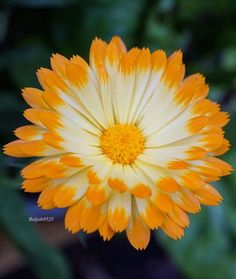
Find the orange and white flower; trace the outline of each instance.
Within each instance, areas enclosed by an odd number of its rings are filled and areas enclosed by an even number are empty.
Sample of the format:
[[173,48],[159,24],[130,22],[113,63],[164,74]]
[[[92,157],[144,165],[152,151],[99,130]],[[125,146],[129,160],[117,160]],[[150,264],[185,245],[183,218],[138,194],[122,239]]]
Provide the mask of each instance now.
[[218,205],[222,200],[221,196],[210,183],[231,172],[231,167],[223,161],[214,157],[225,153],[229,148],[229,143],[224,137],[223,127],[229,120],[228,114],[221,111],[218,104],[207,99],[208,88],[202,75],[194,74],[184,79],[185,68],[182,61],[182,53],[177,51],[167,58],[164,51],[158,50],[152,53],[146,48],[133,48],[128,51],[119,37],[113,37],[109,44],[97,38],[91,44],[89,64],[78,55],[68,59],[56,53],[51,59],[52,70],[40,68],[36,74],[43,89],[27,88],[23,89],[23,97],[31,107],[25,110],[24,115],[32,124],[18,128],[14,132],[19,139],[5,145],[5,154],[17,157],[42,157],[21,170],[24,180],[22,188],[28,192],[41,192],[37,203],[44,209],[51,209],[57,207],[68,207],[65,219],[65,227],[73,233],[83,230],[88,233],[98,230],[104,240],[108,240],[117,232],[125,231],[130,242],[136,249],[145,249],[150,239],[150,230],[160,228],[173,239],[180,239],[184,234],[184,228],[190,225],[188,213],[198,213],[202,205]]

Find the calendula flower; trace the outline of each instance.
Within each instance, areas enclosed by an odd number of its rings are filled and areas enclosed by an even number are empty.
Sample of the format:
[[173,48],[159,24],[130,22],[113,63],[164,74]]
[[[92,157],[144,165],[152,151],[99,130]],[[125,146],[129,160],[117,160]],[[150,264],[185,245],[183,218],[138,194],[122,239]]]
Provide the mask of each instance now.
[[185,68],[182,61],[182,53],[177,51],[167,58],[164,51],[158,50],[152,53],[146,48],[140,49],[135,47],[127,51],[125,45],[119,37],[113,37],[109,44],[97,38],[91,44],[89,64],[78,55],[68,59],[58,54],[53,55],[51,59],[52,70],[40,68],[37,73],[38,79],[43,89],[27,88],[23,89],[23,97],[31,107],[25,110],[24,117],[34,124],[21,127],[14,131],[19,139],[5,145],[5,154],[17,157],[42,157],[25,167],[21,172],[24,179],[22,187],[26,192],[40,192],[38,203],[41,208],[47,209],[68,207],[65,218],[65,227],[73,233],[83,230],[88,233],[98,230],[104,240],[108,240],[117,232],[125,231],[130,242],[136,249],[145,249],[150,239],[150,230],[160,228],[174,240],[183,237],[185,227],[189,226],[188,213],[198,213],[202,205],[218,205],[222,200],[221,196],[210,183],[231,172],[231,167],[223,161],[214,157],[225,153],[229,148],[229,143],[224,137],[223,127],[229,120],[228,114],[221,111],[218,104],[207,99],[208,88],[202,75],[194,74],[184,79]]

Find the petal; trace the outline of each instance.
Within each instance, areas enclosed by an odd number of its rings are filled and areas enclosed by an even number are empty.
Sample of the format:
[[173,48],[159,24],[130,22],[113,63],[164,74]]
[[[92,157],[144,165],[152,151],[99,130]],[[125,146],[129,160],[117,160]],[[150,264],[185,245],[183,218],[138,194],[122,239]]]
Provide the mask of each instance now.
[[81,230],[80,222],[82,213],[85,208],[85,201],[86,200],[82,199],[76,203],[68,208],[68,209],[65,216],[65,226],[67,229],[73,233],[75,233]]
[[104,65],[105,58],[107,46],[106,42],[102,41],[101,39],[95,38],[92,43],[90,49],[90,54],[89,56],[90,64],[95,73],[97,74],[98,68],[102,65]]
[[36,141],[32,141],[24,142],[20,147],[23,152],[28,155],[33,156],[41,157],[42,156],[48,156],[60,154],[64,153],[64,151],[51,147],[48,145],[42,140],[34,140]]
[[43,209],[52,209],[56,207],[53,200],[54,200],[54,197],[58,189],[58,185],[60,185],[61,184],[63,180],[51,180],[48,186],[43,190],[39,196],[38,201],[38,205]]
[[27,87],[22,90],[22,95],[25,100],[31,107],[41,109],[48,109],[48,107],[43,98],[44,91],[34,88]]
[[184,236],[184,229],[176,224],[174,221],[167,216],[166,216],[161,227],[162,229],[167,235],[175,240],[180,239]]
[[108,218],[109,224],[114,231],[119,232],[123,231],[127,226],[128,225],[131,214],[131,197],[129,193],[121,193],[113,192],[109,200],[108,213]]
[[153,202],[158,209],[164,212],[168,212],[172,211],[173,207],[173,203],[174,205],[172,198],[170,197],[171,196],[164,193],[160,192],[156,194],[152,199]]
[[147,199],[142,199],[136,198],[136,201],[138,212],[141,217],[147,226],[151,229],[157,229],[162,224],[163,220],[163,215],[161,211],[157,209],[157,207]]
[[99,231],[100,236],[102,236],[104,241],[106,240],[110,240],[113,236],[115,234],[114,230],[110,227],[109,223],[107,220],[100,226]]
[[43,138],[43,134],[48,130],[42,128],[35,125],[26,125],[28,126],[23,126],[16,129],[14,132],[17,137],[23,140],[38,140]]
[[94,205],[100,205],[106,202],[110,196],[111,192],[111,189],[103,182],[96,185],[90,185],[88,189],[86,194],[86,198]]
[[68,90],[66,85],[60,77],[54,72],[48,69],[44,68],[40,68],[36,73],[39,81],[44,90],[55,91],[59,90],[64,91]]
[[49,184],[50,179],[44,176],[42,177],[30,179],[25,180],[22,185],[22,190],[23,188],[25,192],[29,192],[34,193],[43,191]]
[[138,215],[136,212],[135,215],[133,214],[131,219],[129,225],[126,230],[126,234],[129,241],[134,248],[138,250],[142,250],[146,248],[149,242],[150,238],[150,229],[144,224],[142,220]]
[[63,56],[59,54],[53,54],[50,60],[51,64],[51,66],[54,72],[58,75],[62,77],[66,77],[66,69],[67,65],[69,62],[69,60]]
[[72,91],[76,93],[76,98],[81,104],[85,110],[87,115],[89,114],[92,119],[100,125],[105,128],[107,125],[107,120],[106,120],[102,106],[101,100],[96,87],[90,79],[91,74],[88,67],[87,68],[83,68],[79,65],[71,61],[67,66],[67,74],[69,81],[71,85],[70,87]]
[[80,223],[81,227],[85,232],[90,233],[95,231],[104,223],[106,215],[102,207],[100,206],[93,206],[88,203],[86,203],[86,205],[81,215]]
[[173,211],[169,212],[168,215],[172,220],[173,221],[179,226],[183,228],[188,227],[190,223],[190,220],[186,212],[176,205],[174,205]]
[[86,176],[86,169],[79,172],[65,180],[58,188],[57,192],[56,192],[53,200],[55,205],[58,207],[65,207],[69,206],[73,204],[85,195],[89,185]]
[[185,72],[185,68],[183,64],[182,63],[182,52],[180,51],[176,51],[168,58],[167,63],[163,77],[163,80],[164,82],[169,88],[177,86],[182,80],[184,76]]
[[21,148],[25,141],[20,140],[16,140],[6,144],[3,148],[3,153],[11,156],[18,157],[29,157],[32,156],[24,152]]
[[199,212],[201,208],[200,204],[198,200],[193,193],[187,190],[183,191],[179,192],[175,198],[175,203],[182,209],[187,212],[191,213],[195,213]]

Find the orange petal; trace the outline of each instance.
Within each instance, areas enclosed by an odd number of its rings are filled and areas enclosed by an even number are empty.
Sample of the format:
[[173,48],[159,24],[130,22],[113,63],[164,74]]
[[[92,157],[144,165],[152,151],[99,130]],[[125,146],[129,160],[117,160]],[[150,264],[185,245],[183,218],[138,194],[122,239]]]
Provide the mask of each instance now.
[[101,39],[95,38],[92,43],[90,49],[90,53],[89,57],[90,65],[95,69],[99,68],[104,65],[104,63],[106,52],[107,46],[106,42],[102,41]]
[[113,36],[110,42],[110,44],[114,43],[117,47],[121,53],[125,53],[127,51],[126,48],[125,44],[124,43],[120,37],[118,36]]
[[225,112],[221,112],[223,111],[219,112],[213,116],[209,119],[209,125],[215,125],[221,127],[225,126],[229,121],[229,114]]
[[45,90],[54,91],[60,90],[64,92],[68,91],[67,90],[67,86],[66,85],[58,75],[54,72],[48,69],[44,68],[40,68],[36,73],[39,81],[41,85]]
[[199,116],[194,118],[193,118],[188,121],[187,126],[188,131],[193,134],[199,133],[203,128],[207,126],[208,122],[208,120],[209,118],[205,116]]
[[222,155],[228,151],[230,147],[230,144],[228,140],[224,139],[223,138],[221,145],[213,152],[215,156],[219,156]]
[[217,177],[222,175],[221,171],[220,170],[217,165],[212,164],[207,162],[203,162],[203,165],[194,166],[194,170],[202,175],[207,176],[212,176]]
[[11,156],[18,157],[29,157],[32,156],[24,152],[21,148],[26,142],[22,140],[16,140],[6,144],[3,148],[3,153]]
[[180,188],[179,184],[175,181],[176,180],[170,177],[164,177],[162,178],[156,183],[157,187],[159,187],[161,190],[169,192],[175,192],[179,190]]
[[67,73],[69,81],[75,86],[79,88],[84,87],[88,82],[88,74],[87,70],[86,70],[77,64],[70,62],[67,66]]
[[49,184],[49,179],[46,177],[38,177],[40,178],[29,179],[25,180],[22,185],[22,190],[23,188],[25,192],[29,192],[34,193],[43,191]]
[[64,141],[62,137],[55,132],[48,132],[43,135],[43,139],[46,143],[52,147],[56,148],[57,149],[63,149],[62,144]]
[[202,148],[195,146],[191,147],[188,151],[187,149],[186,153],[188,156],[187,160],[196,160],[201,159],[206,156],[207,152],[207,151]]
[[180,227],[171,219],[167,216],[166,216],[163,223],[161,227],[162,229],[167,235],[175,240],[180,239],[184,236],[184,229]]
[[221,201],[217,201],[212,199],[208,199],[201,196],[197,196],[197,197],[199,201],[202,205],[211,206],[217,206],[219,205]]
[[78,55],[72,55],[74,56],[70,59],[70,63],[71,62],[80,66],[85,72],[88,71],[89,67],[88,63],[80,56]]
[[119,67],[119,69],[122,73],[127,75],[131,73],[134,69],[134,64],[135,60],[140,52],[140,49],[136,48],[132,48],[126,53],[124,53],[120,60]]
[[55,194],[57,190],[57,187],[53,186],[48,186],[42,191],[38,199],[38,205],[43,209],[51,209],[55,208],[54,202],[53,201]]
[[94,205],[99,205],[104,203],[108,198],[110,193],[109,189],[105,189],[107,188],[100,185],[90,185],[87,191],[86,196],[89,201]]
[[197,83],[195,87],[194,95],[193,99],[198,100],[196,99],[202,98],[202,99],[206,97],[207,96],[209,91],[209,87],[205,82],[205,77],[200,74],[198,74],[198,78]]
[[80,201],[73,205],[69,207],[66,213],[65,218],[65,227],[70,231],[73,233],[75,233],[81,230],[80,222],[82,213],[85,207],[84,204],[83,200],[80,200]]
[[50,130],[54,130],[60,127],[62,127],[61,115],[54,111],[40,111],[39,114],[39,118],[41,122],[46,127]]
[[135,196],[139,198],[147,198],[151,196],[152,192],[149,186],[145,185],[140,183],[141,184],[139,184],[135,186],[131,189],[131,193]]
[[59,93],[54,91],[55,92],[51,91],[45,91],[43,95],[43,97],[48,106],[53,109],[56,109],[61,106],[65,106],[65,101],[60,97]]
[[181,175],[182,186],[189,189],[198,189],[204,187],[205,183],[204,182],[201,178],[199,174],[193,172],[189,172],[182,176]]
[[136,58],[134,64],[134,68],[135,66],[136,70],[146,70],[150,68],[151,64],[151,55],[149,49],[145,48],[143,48],[139,53]]
[[85,207],[81,216],[80,224],[82,229],[88,233],[90,233],[96,231],[101,225],[105,220],[105,215],[102,213],[101,208],[100,206],[87,206],[89,207]]
[[142,222],[141,218],[137,217],[134,217],[126,230],[126,233],[129,241],[134,248],[138,250],[142,250],[146,248],[150,240],[150,229]]
[[24,178],[30,179],[34,178],[38,178],[39,177],[44,176],[44,174],[42,170],[43,162],[39,161],[36,161],[28,165],[24,168],[22,169],[21,174],[23,177]]
[[128,187],[123,181],[117,178],[109,178],[108,180],[108,184],[112,189],[116,190],[121,193],[125,192],[126,190],[127,192]]
[[185,69],[184,65],[182,63],[182,52],[180,51],[176,51],[168,58],[166,67],[163,75],[163,79],[166,85],[171,88],[171,87],[176,86],[183,80]]
[[212,133],[204,135],[200,141],[203,145],[204,149],[205,149],[210,152],[214,152],[216,150],[222,145],[223,141],[223,135],[218,133]]
[[173,221],[179,226],[183,228],[188,227],[190,223],[190,220],[186,212],[185,212],[180,208],[176,205],[174,205],[174,207],[173,211],[171,211],[168,215],[172,220]]
[[177,104],[181,104],[184,106],[188,105],[192,99],[194,95],[195,90],[198,79],[198,74],[195,74],[190,76],[185,79],[179,88],[176,92],[174,97]]
[[42,137],[43,133],[47,130],[42,129],[42,128],[35,125],[28,125],[24,126],[17,128],[14,132],[17,137],[23,140],[33,140],[42,139]]
[[[106,58],[110,65],[118,64],[120,59],[122,55],[122,52],[120,52],[118,47],[117,46],[117,45],[112,42],[111,41],[107,48],[106,54]],[[103,67],[102,69],[104,69]]]
[[195,213],[199,212],[201,208],[200,204],[198,200],[195,196],[195,195],[190,192],[184,191],[178,193],[179,195],[178,201],[177,199],[176,202],[180,208],[187,212],[191,213]]
[[31,107],[41,109],[48,109],[48,107],[46,103],[44,101],[43,96],[44,92],[41,90],[35,88],[31,88],[27,87],[22,90],[22,95],[25,100]]
[[219,105],[217,103],[213,102],[208,99],[200,99],[196,102],[195,102],[192,108],[192,111],[194,115],[208,115],[210,116],[216,114],[219,110]]
[[222,197],[216,189],[212,186],[208,184],[209,185],[204,185],[206,186],[202,189],[199,189],[194,192],[198,195],[198,196],[203,198],[203,199],[215,201],[215,202],[220,203],[222,201]]
[[87,176],[90,184],[97,184],[101,183],[101,179],[99,178],[97,173],[91,169],[87,172]]
[[67,207],[72,205],[75,201],[76,191],[74,188],[65,186],[64,185],[60,185],[54,195],[53,201],[56,206],[56,207],[61,208]]
[[53,147],[49,147],[44,141],[40,140],[36,140],[34,141],[30,141],[26,142],[21,146],[21,150],[26,154],[30,155],[31,156],[45,156],[54,155],[58,154],[57,150],[52,148]]
[[63,178],[67,176],[67,172],[65,172],[69,169],[66,166],[55,160],[54,160],[47,162],[43,164],[42,169],[43,174],[48,177],[51,178]]
[[164,212],[168,212],[172,210],[173,208],[173,202],[170,196],[166,194],[160,192],[155,196],[153,201],[156,207],[162,211]]
[[63,56],[59,54],[53,54],[50,60],[51,64],[51,66],[54,72],[58,74],[59,76],[66,77],[66,69],[67,65],[69,62],[69,60]]
[[161,50],[156,50],[158,51],[154,51],[151,55],[152,69],[156,71],[159,71],[160,69],[164,69],[165,65],[166,65],[167,59],[165,52]]
[[67,154],[69,155],[65,155],[61,157],[60,161],[63,165],[64,164],[68,166],[75,167],[82,167],[83,165],[80,158],[76,155],[72,154]]
[[220,177],[212,176],[202,176],[203,180],[206,182],[212,182],[220,180]]
[[147,225],[150,229],[157,229],[162,224],[163,220],[163,214],[154,206],[155,205],[149,204],[144,215],[142,215],[142,217]]
[[45,128],[45,127],[41,121],[40,118],[40,114],[42,111],[41,109],[31,108],[30,109],[26,109],[23,114],[26,119],[38,126]]
[[108,220],[111,227],[114,231],[119,232],[123,231],[127,226],[130,218],[129,214],[128,216],[124,208],[120,207],[121,208],[116,207],[114,211],[109,210],[108,213]]
[[221,175],[229,175],[233,170],[232,166],[227,163],[224,161],[218,158],[212,157],[208,157],[204,160],[208,161],[211,165],[212,166],[214,166],[221,171]]
[[186,169],[190,166],[189,165],[187,162],[180,160],[174,160],[169,162],[167,167],[171,169],[178,170]]
[[110,226],[108,221],[107,220],[100,226],[99,230],[99,234],[103,237],[104,242],[106,240],[110,240],[113,236],[115,233]]

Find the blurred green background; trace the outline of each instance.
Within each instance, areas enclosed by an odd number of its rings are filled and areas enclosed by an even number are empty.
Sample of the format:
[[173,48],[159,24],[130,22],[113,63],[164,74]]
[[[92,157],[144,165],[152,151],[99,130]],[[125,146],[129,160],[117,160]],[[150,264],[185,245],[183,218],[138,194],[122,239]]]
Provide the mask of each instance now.
[[[231,121],[226,130],[226,136],[232,143],[231,151],[222,157],[235,167],[236,157],[235,135],[236,118],[236,0],[211,0],[207,1],[191,0],[90,0],[1,0],[0,5],[0,121],[1,145],[14,139],[12,131],[26,122],[21,113],[26,106],[20,94],[21,88],[26,86],[39,87],[35,74],[38,67],[48,67],[51,53],[57,52],[69,57],[75,53],[87,58],[91,40],[96,36],[108,41],[113,35],[120,35],[128,46],[146,46],[152,50],[162,48],[169,54],[177,49],[183,49],[187,75],[197,72],[203,73],[210,85],[210,98],[222,104],[223,110],[230,112]],[[125,244],[126,240],[117,237],[108,244],[104,244],[95,235],[87,239],[83,236],[76,236],[76,247],[86,254],[86,258],[71,255],[71,250],[47,244],[35,225],[28,221],[27,208],[31,203],[36,204],[32,197],[21,193],[19,170],[25,164],[24,160],[0,156],[0,247],[7,239],[24,258],[28,266],[23,269],[5,272],[2,278],[19,278],[18,272],[26,272],[23,278],[86,278],[91,279],[120,278],[134,278],[155,278],[232,279],[236,278],[236,173],[215,184],[224,199],[220,207],[204,208],[200,214],[191,216],[191,227],[187,229],[184,239],[174,242],[158,231],[153,237],[150,247],[144,252],[137,252]],[[116,264],[112,270],[104,263],[108,256],[101,260],[102,255],[108,253],[117,263],[123,258],[122,265]],[[85,261],[93,257],[93,267],[102,266],[103,273],[87,273],[86,268],[92,267]],[[75,267],[81,259],[85,266],[79,271],[75,271]],[[103,252],[94,254],[90,243]],[[122,249],[126,249],[127,254],[121,253]],[[52,226],[49,222],[46,226]]]

